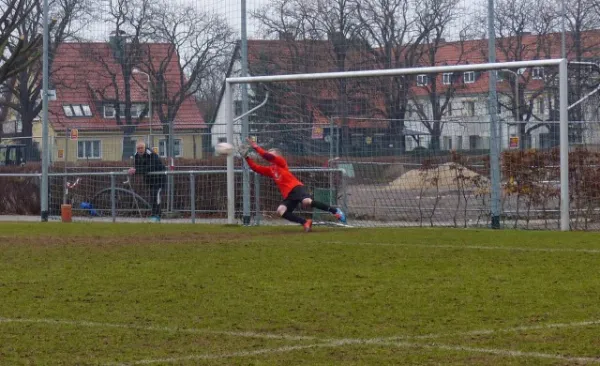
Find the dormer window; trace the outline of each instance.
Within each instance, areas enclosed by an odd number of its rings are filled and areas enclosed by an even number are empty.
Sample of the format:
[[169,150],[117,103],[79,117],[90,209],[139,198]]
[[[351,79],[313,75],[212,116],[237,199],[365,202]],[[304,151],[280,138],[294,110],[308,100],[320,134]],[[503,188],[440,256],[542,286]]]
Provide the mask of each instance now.
[[70,105],[64,105],[63,108],[63,110],[66,116],[68,117],[72,117],[74,114],[72,109]]
[[83,111],[80,105],[73,105],[71,106],[74,112],[75,116],[79,117],[83,116]]
[[116,116],[115,110],[114,106],[110,105],[105,105],[104,108],[104,118],[115,118]]
[[67,105],[63,105],[63,110],[66,116],[69,117],[91,117],[92,115],[91,109],[89,105],[85,104],[71,104]]

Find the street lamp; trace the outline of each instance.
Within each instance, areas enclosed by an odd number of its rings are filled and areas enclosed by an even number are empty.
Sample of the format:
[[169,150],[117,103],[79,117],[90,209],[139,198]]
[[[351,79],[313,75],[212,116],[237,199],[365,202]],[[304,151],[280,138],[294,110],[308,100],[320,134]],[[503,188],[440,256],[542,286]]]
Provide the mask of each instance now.
[[150,75],[147,73],[137,68],[133,68],[132,71],[135,74],[143,74],[147,76],[148,99],[149,109],[149,147],[152,148],[153,146],[152,122],[152,95],[151,84]]

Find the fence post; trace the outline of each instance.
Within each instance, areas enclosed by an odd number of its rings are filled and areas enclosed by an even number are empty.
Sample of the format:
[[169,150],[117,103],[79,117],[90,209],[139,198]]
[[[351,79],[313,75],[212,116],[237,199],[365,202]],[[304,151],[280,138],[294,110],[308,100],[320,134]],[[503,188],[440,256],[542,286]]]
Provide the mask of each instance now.
[[254,172],[252,172],[254,177],[254,192],[255,200],[254,198],[255,204],[255,225],[259,226],[261,221],[262,215],[261,217],[260,195],[260,176]]
[[111,212],[112,222],[115,223],[116,221],[116,180],[115,173],[111,171],[110,175],[111,181],[110,191],[111,201]]
[[191,200],[190,204],[191,216],[191,221],[193,225],[195,222],[195,218],[196,214],[195,209],[195,203],[196,199],[195,194],[195,177],[193,173],[190,173],[189,177],[190,181],[190,200]]
[[346,173],[345,169],[340,169],[341,177],[341,181],[340,186],[341,184],[342,198],[343,196],[342,203],[343,211],[348,212],[347,201],[346,182]]

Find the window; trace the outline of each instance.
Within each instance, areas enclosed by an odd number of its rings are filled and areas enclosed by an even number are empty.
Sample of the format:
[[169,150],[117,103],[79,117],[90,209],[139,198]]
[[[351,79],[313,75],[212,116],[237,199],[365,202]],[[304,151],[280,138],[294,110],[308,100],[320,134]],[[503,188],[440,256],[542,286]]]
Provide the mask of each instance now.
[[419,74],[421,75],[417,75],[417,86],[424,86],[428,84],[428,75],[424,74]]
[[[139,118],[146,107],[146,104],[131,104],[131,116],[134,118]],[[104,118],[116,118],[116,111],[113,103],[110,105],[104,105]],[[119,104],[119,116],[124,118],[126,109],[125,104]]]
[[544,99],[543,98],[540,98],[536,99],[536,105],[537,113],[539,114],[543,114],[545,110],[544,101]]
[[92,113],[89,105],[82,105],[83,112],[85,116],[92,116]]
[[89,105],[73,104],[69,105],[63,105],[63,110],[66,116],[69,117],[91,117],[92,115],[91,109]]
[[501,82],[505,81],[506,77],[506,71],[498,70],[493,71],[496,73],[496,80],[497,82]]
[[101,159],[101,140],[79,140],[77,145],[78,147],[77,155],[78,159]]
[[452,150],[452,137],[448,136],[444,136],[443,139],[443,146],[444,150]]
[[[181,139],[174,139],[173,142],[173,150],[175,157],[181,157],[182,153],[181,145],[182,145]],[[167,157],[167,139],[163,139],[159,141],[159,156],[164,158]]]
[[80,105],[73,105],[71,106],[74,112],[75,116],[79,117],[83,116],[83,111]]
[[105,105],[104,108],[104,118],[115,118],[116,116],[115,110],[114,106],[110,105]]
[[450,102],[449,101],[446,108],[446,112],[448,116],[452,116],[452,103]]
[[452,83],[452,78],[453,74],[451,73],[444,73],[442,77],[442,80],[444,85],[448,85]]
[[475,81],[475,73],[472,71],[468,71],[463,74],[463,79],[465,84],[470,83],[474,83]]
[[541,67],[536,67],[532,69],[532,78],[535,79],[542,79],[544,75],[544,69]]
[[464,115],[469,116],[475,116],[475,102],[473,101],[464,101],[463,104]]
[[469,138],[469,149],[473,150],[476,149],[481,149],[482,147],[482,141],[480,136],[478,135],[470,135]]
[[66,116],[68,117],[72,117],[74,114],[72,109],[70,105],[64,105],[63,108],[63,110]]

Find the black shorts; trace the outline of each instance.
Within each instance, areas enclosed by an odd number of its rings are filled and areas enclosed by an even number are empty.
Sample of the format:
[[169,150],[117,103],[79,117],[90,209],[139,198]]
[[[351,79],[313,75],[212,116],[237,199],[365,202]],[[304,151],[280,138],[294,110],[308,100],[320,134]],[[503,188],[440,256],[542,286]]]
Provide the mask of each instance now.
[[298,185],[291,190],[286,198],[282,200],[280,204],[286,206],[288,212],[291,212],[301,203],[303,199],[308,198],[313,198],[308,192],[304,185]]

